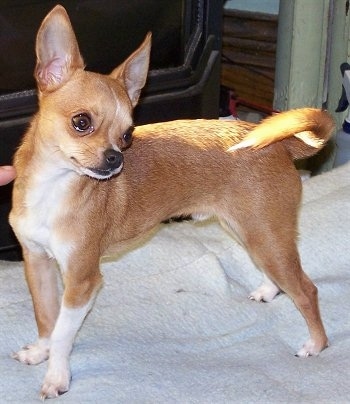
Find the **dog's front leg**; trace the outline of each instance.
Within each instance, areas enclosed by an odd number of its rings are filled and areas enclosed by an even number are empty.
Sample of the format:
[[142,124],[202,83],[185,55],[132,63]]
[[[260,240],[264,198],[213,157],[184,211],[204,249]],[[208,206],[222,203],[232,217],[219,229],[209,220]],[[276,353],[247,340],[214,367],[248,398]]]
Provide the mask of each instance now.
[[65,288],[58,318],[55,327],[51,336],[51,344],[48,370],[43,383],[41,391],[41,395],[42,399],[55,397],[68,391],[71,377],[69,362],[69,358],[75,337],[94,301],[96,294],[102,283],[102,277],[99,271],[98,258],[94,265],[85,261],[86,256],[77,263],[73,267],[63,271]]
[[57,282],[57,268],[56,261],[51,259],[44,253],[36,253],[23,249],[24,262],[26,279],[32,298],[39,337],[37,342],[28,345],[13,355],[14,358],[25,364],[38,364],[48,359],[50,347],[50,337],[55,325],[59,310],[59,304]]

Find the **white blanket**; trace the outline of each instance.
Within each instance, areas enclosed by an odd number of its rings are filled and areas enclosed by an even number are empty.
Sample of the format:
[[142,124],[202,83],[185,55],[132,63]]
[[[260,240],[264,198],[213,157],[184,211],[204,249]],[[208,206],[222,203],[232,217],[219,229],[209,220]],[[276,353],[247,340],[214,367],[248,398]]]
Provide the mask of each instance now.
[[[246,298],[259,284],[261,277],[242,248],[225,233],[216,222],[202,223],[184,222],[165,225],[146,243],[116,260],[105,261],[102,265],[105,283],[93,310],[79,332],[71,358],[72,382],[70,391],[57,400],[61,403],[315,403],[335,403],[350,402],[350,242],[350,164],[304,182],[304,196],[300,219],[300,250],[303,266],[318,287],[322,315],[331,345],[317,357],[302,359],[293,356],[308,337],[307,328],[300,314],[286,295],[280,295],[271,304],[257,303]],[[11,352],[36,339],[36,328],[30,298],[24,278],[22,263],[0,262],[0,403],[38,403],[40,387],[47,365],[25,366],[10,358]]]

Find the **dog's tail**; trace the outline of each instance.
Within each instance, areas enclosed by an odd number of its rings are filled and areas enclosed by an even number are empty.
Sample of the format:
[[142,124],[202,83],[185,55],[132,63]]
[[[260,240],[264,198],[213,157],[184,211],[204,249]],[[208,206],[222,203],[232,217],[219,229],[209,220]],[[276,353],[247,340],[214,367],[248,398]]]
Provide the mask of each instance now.
[[232,151],[243,148],[250,148],[257,149],[262,148],[278,141],[282,141],[294,160],[311,156],[323,147],[333,132],[335,125],[331,116],[327,111],[311,108],[303,108],[291,110],[274,115],[265,119],[250,131],[242,141],[227,150]]

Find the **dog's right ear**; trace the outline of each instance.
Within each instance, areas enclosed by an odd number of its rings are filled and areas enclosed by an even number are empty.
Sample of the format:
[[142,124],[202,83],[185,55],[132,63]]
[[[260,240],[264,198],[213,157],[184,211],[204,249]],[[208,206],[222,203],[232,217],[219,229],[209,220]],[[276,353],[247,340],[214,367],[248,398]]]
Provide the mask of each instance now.
[[41,92],[47,91],[49,92],[54,90],[67,81],[75,70],[84,68],[84,64],[72,26],[66,10],[58,4],[44,19],[38,32],[36,40],[36,48],[37,62],[35,70],[35,77],[37,81],[38,87]]

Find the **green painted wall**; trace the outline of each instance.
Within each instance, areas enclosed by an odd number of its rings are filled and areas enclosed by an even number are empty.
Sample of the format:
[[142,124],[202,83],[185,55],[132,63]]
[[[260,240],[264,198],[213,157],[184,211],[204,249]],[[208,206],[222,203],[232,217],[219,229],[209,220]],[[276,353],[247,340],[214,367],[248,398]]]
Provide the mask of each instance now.
[[[280,0],[279,20],[274,105],[276,109],[284,110],[292,108],[308,106],[321,107],[325,104],[336,120],[339,129],[343,119],[343,114],[334,114],[341,92],[342,80],[339,67],[342,62],[348,61],[349,51],[349,16],[346,12],[346,0]],[[332,155],[331,151],[322,163],[321,171],[326,170],[332,167]]]
[[228,9],[236,9],[246,11],[253,11],[277,15],[279,7],[279,0],[228,0],[224,2],[224,7]]

